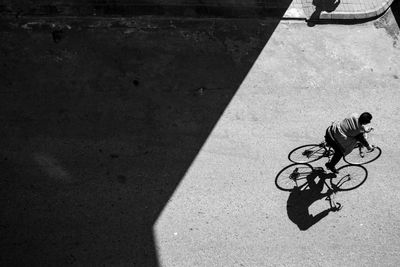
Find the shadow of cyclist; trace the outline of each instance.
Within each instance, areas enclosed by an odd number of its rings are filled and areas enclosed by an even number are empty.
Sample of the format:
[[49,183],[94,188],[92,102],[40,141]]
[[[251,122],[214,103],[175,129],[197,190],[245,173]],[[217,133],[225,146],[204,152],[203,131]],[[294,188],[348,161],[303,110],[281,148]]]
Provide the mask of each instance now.
[[[330,211],[336,211],[339,209],[331,204],[330,208],[323,211],[316,215],[311,215],[309,212],[309,207],[316,201],[321,199],[325,197],[329,197],[332,193],[332,191],[328,189],[328,192],[322,193],[324,186],[324,180],[336,177],[336,175],[332,173],[327,174],[322,171],[314,170],[311,174],[307,176],[308,188],[295,187],[289,196],[287,203],[287,212],[289,219],[299,227],[299,229],[303,231],[308,229],[329,214]],[[315,179],[319,176],[319,180],[316,184]]]
[[315,25],[315,21],[319,20],[320,18],[320,14],[324,11],[329,12],[333,12],[339,6],[340,2],[340,0],[313,0],[312,4],[315,6],[315,10],[308,20],[307,25],[311,27]]

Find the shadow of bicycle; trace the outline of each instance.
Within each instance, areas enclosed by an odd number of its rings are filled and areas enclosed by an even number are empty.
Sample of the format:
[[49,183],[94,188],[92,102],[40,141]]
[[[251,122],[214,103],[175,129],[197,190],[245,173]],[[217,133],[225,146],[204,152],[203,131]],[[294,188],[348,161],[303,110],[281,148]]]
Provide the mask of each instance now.
[[[307,163],[297,163],[286,166],[278,173],[275,179],[275,183],[278,189],[290,192],[287,202],[287,213],[290,220],[297,225],[299,229],[303,231],[308,229],[325,217],[332,211],[339,211],[342,205],[334,200],[335,194],[340,191],[349,191],[357,188],[363,184],[366,180],[368,173],[365,167],[357,165],[345,165],[339,168],[339,174],[330,173],[326,173],[324,169],[320,167],[313,167]],[[321,211],[313,215],[310,211],[310,207],[315,203],[324,198],[329,202],[329,208],[325,208]]]

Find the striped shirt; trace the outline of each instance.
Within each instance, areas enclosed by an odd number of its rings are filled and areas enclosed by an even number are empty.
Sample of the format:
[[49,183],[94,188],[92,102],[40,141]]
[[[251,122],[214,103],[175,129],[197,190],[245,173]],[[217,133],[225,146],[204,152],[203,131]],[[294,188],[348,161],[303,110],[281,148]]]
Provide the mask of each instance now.
[[334,122],[332,125],[330,134],[334,136],[331,136],[334,138],[341,148],[342,153],[345,155],[349,154],[353,149],[357,142],[355,137],[360,134],[366,133],[366,129],[365,125],[361,125],[358,120],[360,114],[354,113],[348,117],[339,122]]

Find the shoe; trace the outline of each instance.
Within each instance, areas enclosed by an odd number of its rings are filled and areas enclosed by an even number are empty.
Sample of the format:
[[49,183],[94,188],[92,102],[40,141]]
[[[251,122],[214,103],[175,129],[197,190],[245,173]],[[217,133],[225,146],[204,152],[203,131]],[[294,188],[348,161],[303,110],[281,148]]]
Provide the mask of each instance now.
[[338,170],[333,166],[332,166],[328,163],[325,164],[325,165],[327,169],[336,174],[338,173]]

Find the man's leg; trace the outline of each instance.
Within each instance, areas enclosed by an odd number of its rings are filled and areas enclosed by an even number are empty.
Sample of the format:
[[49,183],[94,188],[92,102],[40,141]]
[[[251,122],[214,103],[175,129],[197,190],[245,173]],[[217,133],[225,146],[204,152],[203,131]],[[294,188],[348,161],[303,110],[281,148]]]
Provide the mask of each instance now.
[[331,146],[334,151],[334,154],[330,161],[324,165],[328,168],[328,169],[335,173],[339,173],[338,172],[335,167],[337,163],[338,163],[343,156],[342,152],[341,152],[340,148],[336,143],[330,136],[329,137],[328,131],[325,136],[325,140],[329,146]]
[[340,150],[340,149],[336,147],[337,148],[332,148],[335,150],[334,154],[329,163],[329,164],[331,167],[335,167],[336,165],[340,160],[343,156],[343,155]]

